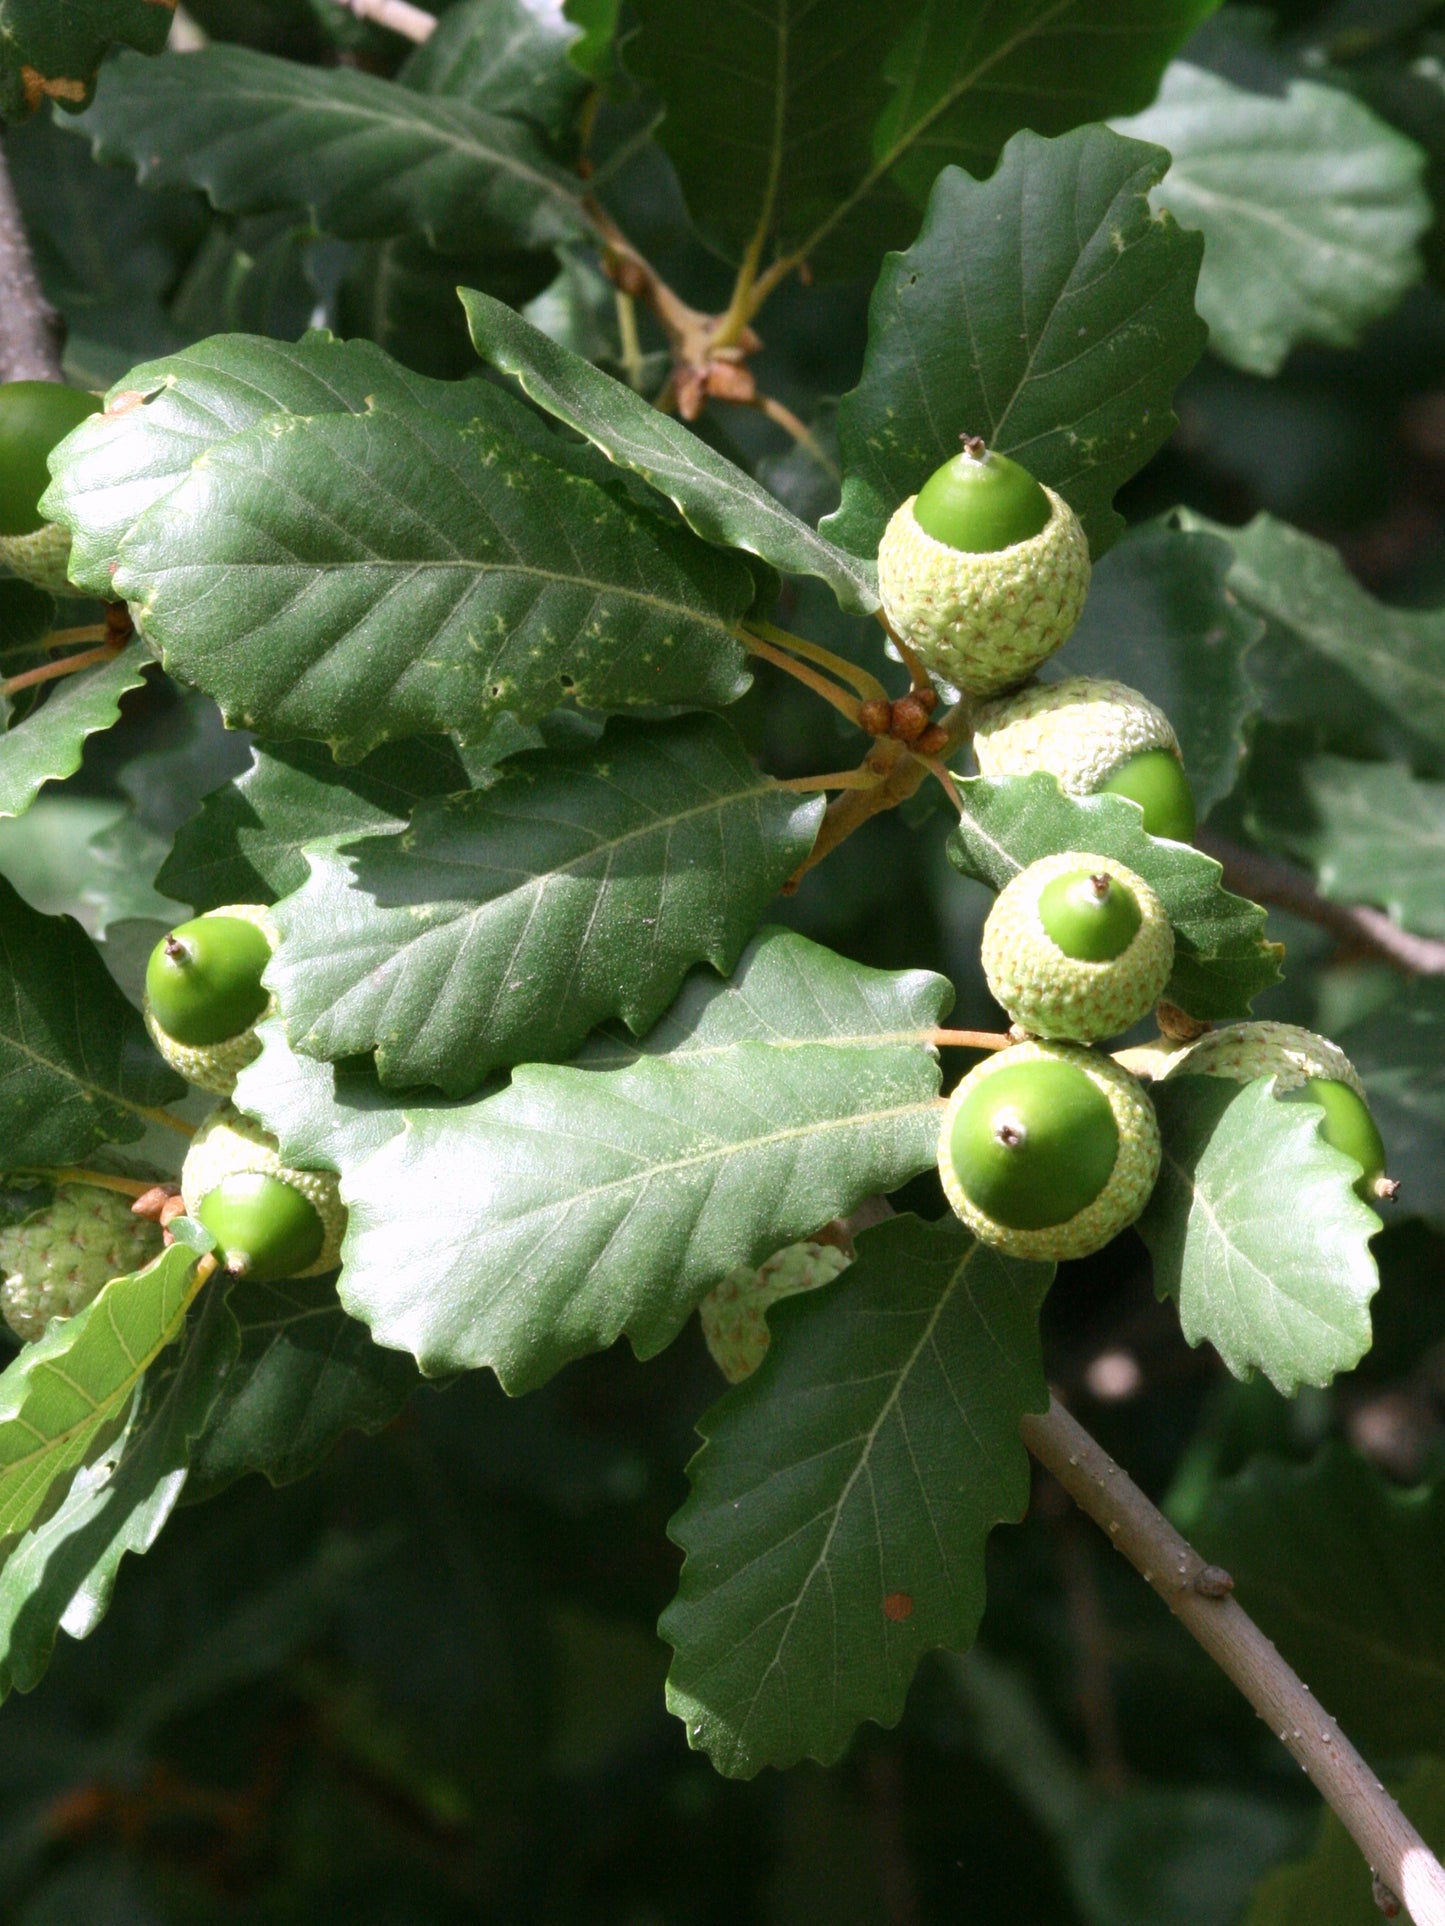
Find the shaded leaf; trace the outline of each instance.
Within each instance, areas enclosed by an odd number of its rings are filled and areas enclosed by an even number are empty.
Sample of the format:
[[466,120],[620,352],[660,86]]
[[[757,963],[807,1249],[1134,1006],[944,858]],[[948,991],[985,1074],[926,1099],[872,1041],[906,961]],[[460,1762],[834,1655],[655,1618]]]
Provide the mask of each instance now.
[[1445,783],[1418,780],[1396,763],[1368,763],[1332,756],[1317,756],[1290,765],[1278,756],[1251,772],[1249,826],[1260,839],[1306,859],[1314,867],[1320,891],[1334,901],[1379,905],[1402,927],[1437,937],[1445,936]]
[[493,1070],[520,1061],[566,1058],[600,1020],[617,1015],[640,1034],[661,1014],[692,965],[705,960],[727,975],[769,900],[810,851],[822,816],[822,799],[792,793],[755,768],[737,735],[717,718],[698,716],[659,726],[613,724],[598,743],[561,756],[548,749],[511,760],[488,788],[420,807],[405,834],[367,837],[311,850],[309,882],[277,910],[282,939],[268,972],[295,1048],[334,1060],[374,1049],[381,1081],[396,1088],[433,1083],[454,1096],[468,1094]]
[[1445,1622],[1431,1604],[1445,1579],[1445,1495],[1436,1483],[1405,1491],[1394,1487],[1343,1445],[1332,1444],[1307,1466],[1257,1456],[1240,1475],[1213,1488],[1195,1528],[1195,1541],[1234,1575],[1240,1600],[1366,1755],[1405,1756],[1438,1743],[1445,1713]]
[[146,1130],[151,1107],[179,1096],[185,1087],[154,1051],[138,1012],[125,1000],[79,925],[67,918],[47,918],[30,909],[6,882],[0,881],[0,1163],[5,1167],[69,1165],[105,1141],[132,1142]]
[[379,747],[358,764],[339,766],[324,745],[299,741],[257,749],[251,768],[205,798],[198,814],[182,826],[156,880],[158,888],[199,911],[237,902],[272,902],[304,885],[308,873],[302,846],[319,838],[400,830],[416,804],[468,788],[468,775],[449,739],[420,737]]
[[979,435],[1063,495],[1079,515],[1096,558],[1124,531],[1112,497],[1168,437],[1176,422],[1169,403],[1175,386],[1197,359],[1206,338],[1192,301],[1203,243],[1150,211],[1148,195],[1168,164],[1164,152],[1091,126],[1051,141],[1025,131],[1012,138],[995,173],[985,182],[948,168],[933,186],[919,238],[907,252],[887,259],[874,291],[863,377],[839,407],[839,442],[844,471],[843,502],[824,530],[857,554],[873,555],[888,519],[940,463],[957,453],[961,434]]
[[1389,1174],[1401,1182],[1401,1207],[1445,1224],[1445,978],[1411,978],[1379,1010],[1344,1029],[1340,1042],[1367,1085],[1371,1107],[1387,1148]]
[[1422,179],[1425,154],[1343,89],[1281,75],[1277,91],[1250,91],[1184,60],[1168,67],[1155,105],[1116,126],[1118,132],[1168,148],[1173,163],[1151,198],[1206,239],[1197,300],[1215,352],[1236,366],[1261,375],[1275,375],[1293,347],[1308,342],[1334,347],[1353,346],[1365,324],[1390,312],[1422,271],[1417,245],[1432,219]]
[[871,564],[841,550],[789,511],[749,475],[712,449],[679,421],[658,411],[624,384],[593,367],[490,296],[462,288],[461,296],[479,355],[517,380],[538,405],[583,435],[617,465],[636,472],[673,501],[691,527],[707,541],[752,552],[783,572],[817,576],[832,588],[842,608],[868,614],[877,608],[876,573]]
[[346,1315],[337,1299],[334,1278],[323,1277],[259,1284],[244,1279],[230,1284],[227,1311],[239,1331],[239,1350],[190,1455],[187,1502],[210,1497],[247,1472],[261,1472],[274,1486],[291,1482],[312,1472],[346,1431],[377,1432],[399,1413],[421,1381],[410,1357],[374,1344],[364,1326]]
[[134,368],[107,396],[107,412],[84,423],[56,452],[44,510],[72,530],[71,573],[77,583],[104,597],[113,595],[112,576],[122,538],[152,505],[186,477],[197,459],[218,444],[273,416],[360,412],[391,402],[410,403],[461,423],[480,420],[513,427],[527,411],[483,381],[444,383],[415,374],[368,341],[341,342],[317,332],[293,344],[249,335],[222,335]]
[[[32,1689],[46,1669],[60,1629],[79,1639],[92,1632],[108,1607],[121,1560],[127,1553],[144,1554],[153,1545],[185,1486],[192,1442],[201,1431],[237,1354],[237,1331],[220,1291],[213,1291],[182,1343],[154,1361],[126,1422],[111,1444],[77,1471],[56,1510],[17,1542],[0,1571],[0,1691]],[[181,1254],[175,1248],[161,1260],[185,1283]]]
[[181,1332],[188,1306],[205,1280],[194,1251],[175,1244],[142,1270],[111,1280],[89,1306],[72,1318],[53,1322],[43,1338],[24,1347],[0,1376],[0,1542],[26,1530],[59,1479],[76,1468],[119,1419],[149,1366]]
[[0,662],[7,676],[41,659],[34,649],[50,632],[54,625],[56,604],[53,597],[31,584],[12,577],[0,577]]
[[111,45],[119,41],[146,54],[157,54],[165,44],[172,17],[168,0],[71,0],[60,6],[53,0],[4,0],[0,8],[0,121],[19,121],[52,100],[73,109],[91,96],[99,66]]
[[[939,1072],[930,1037],[950,986],[930,974],[870,972],[787,932],[767,931],[749,948],[730,984],[698,972],[682,990],[669,1035],[683,1038],[674,1058],[664,1046],[616,1069],[522,1065],[502,1092],[460,1106],[401,1111],[406,1128],[359,1165],[340,1154],[343,1194],[351,1210],[340,1296],[382,1343],[410,1350],[428,1374],[489,1364],[512,1392],[538,1384],[571,1358],[609,1345],[625,1331],[640,1357],[663,1349],[710,1287],[735,1265],[761,1258],[934,1163]],[[242,1099],[272,1125],[273,1112],[251,1071]]]
[[120,697],[141,685],[150,659],[139,643],[132,643],[111,660],[63,679],[41,705],[0,737],[0,817],[18,816],[28,808],[46,782],[70,776],[79,768],[86,738],[112,727],[120,718]]
[[1247,1016],[1252,998],[1279,979],[1279,947],[1264,941],[1265,911],[1221,888],[1221,865],[1190,846],[1147,836],[1142,827],[1142,809],[1123,798],[1104,795],[1076,798],[1063,795],[1054,776],[1042,772],[995,781],[977,777],[958,785],[964,812],[947,845],[954,866],[1000,890],[1026,866],[1046,855],[1074,850],[1114,857],[1144,878],[1160,896],[1175,931],[1175,964],[1166,992],[1168,999],[1201,1019]]
[[1233,555],[1225,542],[1158,521],[1132,529],[1095,569],[1081,621],[1054,663],[1059,673],[1115,678],[1139,690],[1166,712],[1177,734],[1200,818],[1234,787],[1244,750],[1244,726],[1259,702],[1243,666],[1245,654],[1264,632],[1260,617],[1240,606],[1225,584]]
[[[1316,1848],[1310,1858],[1278,1867],[1260,1886],[1240,1926],[1377,1926],[1382,1914],[1374,1895],[1374,1881],[1360,1849],[1339,1818],[1327,1808],[1323,1813]],[[1398,1805],[1438,1857],[1445,1855],[1445,1765],[1435,1758],[1418,1761],[1408,1780],[1395,1793]]]
[[1156,1293],[1177,1301],[1183,1333],[1191,1345],[1208,1340],[1237,1378],[1260,1368],[1283,1395],[1293,1396],[1301,1384],[1322,1385],[1357,1363],[1371,1345],[1369,1303],[1380,1281],[1367,1245],[1380,1220],[1353,1192],[1360,1166],[1324,1141],[1318,1106],[1277,1100],[1270,1077],[1243,1086],[1223,1078],[1177,1076],[1151,1088],[1163,1140],[1162,1173],[1137,1227],[1153,1258]]
[[170,671],[213,695],[230,723],[271,735],[320,737],[352,761],[388,737],[446,732],[476,743],[503,713],[528,721],[568,699],[590,709],[732,702],[748,684],[735,625],[754,594],[748,569],[508,436],[479,423],[468,429],[410,406],[356,416],[276,417],[214,448],[125,535],[114,583]]
[[465,0],[447,9],[428,39],[408,57],[397,77],[401,84],[422,93],[459,99],[484,112],[528,121],[555,142],[570,130],[587,85],[586,78],[567,55],[577,36],[557,15],[524,5],[521,0]]
[[863,1719],[895,1724],[917,1663],[932,1648],[964,1649],[975,1636],[984,1605],[984,1545],[993,1525],[1021,1518],[1030,1496],[1028,1460],[1017,1430],[1022,1415],[1047,1406],[1036,1319],[1053,1267],[1019,1263],[975,1243],[956,1222],[900,1217],[860,1236],[855,1264],[829,1287],[775,1306],[770,1354],[754,1375],[728,1393],[698,1426],[706,1442],[690,1467],[691,1495],[669,1529],[686,1554],[676,1598],[658,1628],[676,1650],[667,1702],[719,1770],[738,1777],[812,1757],[835,1761]]
[[113,82],[76,124],[101,160],[129,162],[145,184],[199,187],[223,213],[254,214],[285,210],[304,214],[321,230],[351,241],[417,233],[441,249],[467,247],[481,230],[526,246],[544,246],[585,232],[577,178],[552,160],[536,134],[521,121],[448,96],[425,94],[349,67],[318,68],[236,46],[213,45],[202,51],[147,64],[131,55],[116,60]]

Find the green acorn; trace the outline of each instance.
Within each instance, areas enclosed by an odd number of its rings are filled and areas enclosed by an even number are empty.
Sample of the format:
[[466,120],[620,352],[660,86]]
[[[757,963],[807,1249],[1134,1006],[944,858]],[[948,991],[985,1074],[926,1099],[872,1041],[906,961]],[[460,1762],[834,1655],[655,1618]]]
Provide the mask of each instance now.
[[58,1183],[51,1203],[17,1224],[0,1231],[0,1310],[11,1329],[27,1343],[39,1339],[53,1318],[69,1318],[89,1305],[109,1279],[139,1270],[161,1252],[163,1239],[158,1223],[132,1215],[129,1197],[102,1187],[79,1183]]
[[1171,923],[1158,896],[1144,879],[1113,859],[1085,853],[1064,852],[1038,860],[1019,873],[999,895],[984,925],[980,958],[992,994],[1020,1029],[1044,1038],[1091,1042],[1123,1032],[1157,1005],[1173,969],[1174,941]]
[[817,1288],[835,1279],[852,1260],[834,1245],[803,1241],[778,1251],[756,1270],[746,1265],[735,1268],[702,1300],[699,1310],[704,1338],[713,1360],[729,1383],[738,1383],[755,1371],[769,1348],[770,1334],[765,1314],[772,1304],[785,1297]]
[[239,904],[220,907],[177,927],[153,949],[146,971],[145,1019],[151,1036],[166,1061],[190,1082],[217,1095],[230,1096],[241,1070],[261,1053],[254,1026],[274,1002],[261,980],[279,935],[265,905]]
[[1266,1021],[1224,1025],[1174,1053],[1156,1080],[1185,1075],[1211,1075],[1242,1083],[1273,1075],[1277,1094],[1289,1100],[1314,1102],[1325,1113],[1321,1131],[1326,1141],[1356,1161],[1363,1171],[1354,1188],[1365,1202],[1394,1200],[1399,1184],[1385,1175],[1387,1157],[1384,1143],[1369,1108],[1364,1084],[1346,1055],[1332,1042],[1299,1026]]
[[1197,819],[1175,732],[1163,712],[1138,692],[1117,681],[1074,676],[1052,684],[1036,685],[980,707],[974,718],[974,749],[981,774],[993,779],[1044,771],[1054,774],[1066,795],[1123,794],[1144,809],[1144,828],[1149,834],[1184,842],[1192,840]]
[[260,1283],[321,1274],[337,1266],[347,1213],[340,1199],[338,1178],[331,1172],[298,1170],[282,1163],[274,1137],[228,1102],[211,1114],[193,1141],[181,1172],[181,1191],[187,1213],[215,1235],[224,1268]]
[[1008,1047],[975,1066],[954,1091],[945,1109],[937,1152],[940,1176],[952,1207],[981,1242],[1021,1258],[1055,1261],[1083,1257],[1101,1248],[1140,1215],[1154,1187],[1160,1164],[1160,1138],[1152,1105],[1138,1081],[1108,1057],[1073,1044],[1028,1042]]
[[892,515],[878,551],[879,591],[888,620],[929,670],[971,695],[990,695],[1021,681],[1060,646],[1077,623],[1088,588],[1090,567],[1087,539],[1070,505],[1007,457],[988,451],[980,438],[966,436],[962,452],[944,465]]
[[36,381],[0,383],[0,562],[20,577],[54,594],[72,593],[66,572],[70,550],[70,534],[58,524],[46,523],[37,505],[49,484],[48,458],[53,449],[81,422],[104,406],[99,397],[61,383]]

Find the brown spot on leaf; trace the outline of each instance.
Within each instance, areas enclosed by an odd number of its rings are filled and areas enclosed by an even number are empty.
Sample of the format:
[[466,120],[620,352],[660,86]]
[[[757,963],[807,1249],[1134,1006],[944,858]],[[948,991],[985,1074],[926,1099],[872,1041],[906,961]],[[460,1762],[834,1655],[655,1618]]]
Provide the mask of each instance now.
[[82,81],[63,77],[54,79],[46,77],[33,67],[23,66],[21,70],[21,81],[27,107],[33,112],[45,97],[61,99],[77,103],[84,102],[87,86]]
[[902,1591],[887,1594],[882,1601],[883,1614],[891,1622],[902,1622],[912,1615],[914,1608],[914,1602],[911,1595]]

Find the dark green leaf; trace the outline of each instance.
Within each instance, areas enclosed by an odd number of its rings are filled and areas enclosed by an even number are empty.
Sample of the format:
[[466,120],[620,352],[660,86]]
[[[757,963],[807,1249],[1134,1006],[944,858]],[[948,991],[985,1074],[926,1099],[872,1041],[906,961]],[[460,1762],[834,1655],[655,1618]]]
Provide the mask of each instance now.
[[1202,231],[1206,245],[1197,301],[1214,351],[1237,366],[1262,375],[1277,374],[1292,347],[1307,342],[1345,348],[1355,342],[1365,324],[1391,311],[1422,271],[1417,245],[1432,219],[1422,179],[1425,154],[1342,88],[1280,76],[1275,91],[1249,91],[1183,60],[1170,65],[1155,105],[1116,126],[1119,132],[1169,149],[1173,164],[1152,197],[1184,226]]
[[[237,1356],[237,1331],[219,1290],[211,1292],[183,1342],[155,1361],[125,1423],[113,1442],[76,1472],[59,1507],[18,1542],[0,1570],[0,1691],[32,1689],[46,1668],[60,1628],[77,1638],[90,1634],[106,1610],[123,1556],[148,1552],[169,1517],[186,1482],[191,1449]],[[195,1255],[175,1248],[159,1261],[167,1276],[182,1284]]]
[[408,59],[397,76],[401,83],[422,93],[458,99],[485,113],[529,121],[555,142],[571,129],[588,82],[567,54],[577,35],[554,14],[523,4],[523,0],[464,0],[448,9],[431,35]]
[[54,1322],[41,1339],[24,1347],[0,1376],[0,1543],[25,1531],[59,1480],[82,1463],[122,1414],[148,1367],[181,1332],[188,1306],[201,1287],[195,1253],[176,1244],[140,1271],[111,1280],[89,1306],[72,1318]]
[[302,846],[323,837],[401,830],[416,803],[469,788],[468,775],[448,738],[418,738],[378,748],[357,765],[338,765],[323,744],[296,742],[257,749],[251,769],[206,797],[199,813],[179,829],[172,852],[156,878],[158,888],[199,911],[237,902],[271,902],[302,887],[308,874]]
[[31,584],[14,578],[0,577],[0,664],[7,676],[44,658],[42,654],[37,654],[35,645],[43,641],[53,628],[56,604],[53,597]]
[[[1310,1858],[1279,1867],[1260,1886],[1240,1926],[1377,1926],[1382,1916],[1371,1873],[1356,1842],[1340,1820],[1328,1807],[1322,1816],[1317,1846]],[[1419,1760],[1408,1780],[1396,1791],[1398,1805],[1437,1856],[1445,1855],[1445,1764],[1437,1759]],[[1425,1743],[1438,1745],[1438,1727]]]
[[743,563],[658,520],[509,435],[479,423],[467,430],[412,406],[358,415],[278,416],[216,447],[124,537],[115,584],[170,671],[215,697],[230,724],[270,735],[319,737],[352,761],[388,737],[449,732],[476,743],[504,713],[529,721],[567,699],[592,710],[732,702],[748,684],[735,627],[754,592]]
[[1184,1336],[1192,1345],[1208,1340],[1237,1378],[1260,1368],[1283,1394],[1292,1397],[1301,1384],[1322,1385],[1359,1362],[1371,1343],[1369,1304],[1380,1282],[1368,1244],[1380,1221],[1352,1190],[1360,1167],[1324,1141],[1317,1106],[1277,1100],[1268,1077],[1244,1086],[1223,1078],[1179,1076],[1152,1087],[1163,1143],[1161,1175],[1138,1228],[1153,1257],[1156,1292],[1177,1301]]
[[581,37],[572,44],[569,54],[575,65],[587,75],[600,79],[611,66],[613,40],[620,0],[564,0],[563,13],[567,20],[582,30]]
[[1374,1013],[1345,1029],[1340,1042],[1366,1083],[1372,1108],[1387,1148],[1389,1174],[1401,1182],[1401,1207],[1445,1224],[1445,978],[1414,978]]
[[467,247],[483,232],[526,246],[544,246],[585,232],[577,177],[550,159],[541,141],[525,123],[454,98],[424,94],[349,67],[317,68],[235,46],[216,46],[149,65],[130,55],[116,60],[113,81],[77,124],[101,159],[129,162],[146,184],[200,187],[220,211],[243,214],[294,211],[325,232],[357,241],[417,232],[442,249]]
[[1315,869],[1321,892],[1334,901],[1380,905],[1402,927],[1445,938],[1445,784],[1418,780],[1399,764],[1362,762],[1331,756],[1319,756],[1288,765],[1280,756],[1251,774],[1250,827],[1262,839],[1307,859]]
[[1114,796],[1068,797],[1061,792],[1055,778],[1043,772],[998,781],[976,778],[959,784],[964,813],[949,843],[949,857],[958,868],[999,890],[1029,864],[1046,855],[1075,850],[1115,857],[1145,879],[1159,895],[1175,929],[1175,965],[1166,993],[1169,999],[1201,1019],[1247,1016],[1252,998],[1279,979],[1278,947],[1264,941],[1265,911],[1221,888],[1221,866],[1190,846],[1146,836],[1139,805]]
[[1258,1456],[1239,1476],[1214,1488],[1195,1530],[1196,1543],[1236,1577],[1237,1596],[1365,1753],[1401,1757],[1438,1744],[1445,1713],[1445,1618],[1432,1607],[1445,1581],[1445,1493],[1439,1486],[1397,1490],[1344,1446],[1332,1445],[1306,1467]]
[[381,1081],[397,1088],[431,1083],[458,1097],[476,1089],[491,1071],[520,1061],[564,1059],[606,1017],[620,1017],[638,1034],[651,1027],[696,962],[729,973],[768,901],[810,851],[821,820],[823,800],[790,792],[756,770],[735,733],[718,719],[699,715],[661,726],[613,724],[599,743],[560,756],[548,749],[511,760],[488,788],[418,808],[406,833],[326,845],[310,852],[311,879],[277,910],[282,940],[268,974],[298,1050],[333,1060],[375,1049]]
[[[397,1111],[406,1127],[359,1164],[336,1152],[350,1214],[341,1300],[385,1344],[412,1351],[428,1374],[488,1364],[514,1392],[537,1385],[571,1358],[609,1345],[625,1331],[642,1357],[664,1348],[708,1289],[739,1261],[754,1262],[934,1163],[938,1069],[930,1035],[951,989],[937,976],[867,971],[785,931],[760,936],[728,983],[702,971],[688,981],[657,1046],[619,1068],[520,1066],[507,1090],[460,1106]],[[273,1128],[282,1127],[256,1068],[242,1081],[241,1100]]]
[[874,292],[862,379],[839,408],[839,440],[844,472],[843,505],[824,527],[859,555],[873,555],[888,519],[940,463],[957,453],[961,434],[979,435],[1064,496],[1081,517],[1096,559],[1124,529],[1112,497],[1168,437],[1176,422],[1169,403],[1175,386],[1197,359],[1207,333],[1192,307],[1202,242],[1151,211],[1148,195],[1168,164],[1165,152],[1090,126],[1054,140],[1018,133],[987,182],[948,168],[935,184],[918,240],[906,253],[888,258]]
[[375,1433],[395,1417],[421,1382],[414,1364],[406,1354],[374,1345],[364,1326],[346,1315],[338,1302],[333,1278],[310,1278],[270,1284],[232,1282],[227,1301],[229,1314],[239,1328],[240,1348],[190,1456],[191,1469],[185,1492],[188,1502],[210,1497],[246,1472],[261,1472],[274,1486],[289,1483],[310,1473],[347,1430]]
[[138,1013],[127,1003],[79,925],[67,918],[47,918],[30,909],[6,882],[0,881],[0,1165],[7,1167],[69,1165],[102,1143],[133,1141],[144,1133],[151,1107],[176,1097],[184,1088],[152,1048]]
[[739,1777],[808,1756],[832,1763],[864,1719],[895,1724],[919,1660],[932,1648],[965,1649],[976,1634],[984,1603],[984,1545],[994,1524],[1021,1518],[1029,1497],[1028,1460],[1017,1431],[1021,1416],[1047,1405],[1036,1319],[1053,1267],[1012,1261],[975,1243],[952,1219],[930,1224],[904,1216],[862,1235],[855,1264],[835,1283],[773,1309],[773,1343],[763,1366],[700,1421],[705,1444],[690,1468],[692,1494],[669,1528],[686,1555],[676,1599],[658,1628],[677,1651],[668,1684],[668,1704],[721,1771]]
[[47,781],[62,779],[78,770],[86,738],[112,727],[119,720],[121,696],[142,685],[150,657],[137,642],[109,661],[64,679],[39,708],[0,737],[0,818],[24,813]]
[[4,0],[0,8],[0,121],[19,121],[51,100],[75,108],[90,97],[101,61],[110,46],[118,41],[149,54],[158,53],[165,43],[173,15],[165,0],[70,0],[62,6],[54,0]]
[[1338,727],[1343,715],[1385,715],[1397,729],[1437,754],[1445,745],[1445,612],[1391,607],[1373,598],[1353,577],[1336,549],[1264,514],[1242,528],[1227,528],[1181,511],[1181,525],[1208,530],[1229,541],[1235,554],[1228,587],[1246,606],[1265,618],[1271,630],[1266,643],[1254,651],[1250,671],[1265,698],[1266,712],[1283,720],[1323,720]]
[[444,380],[475,374],[478,360],[456,292],[459,286],[481,287],[513,307],[520,307],[541,295],[556,274],[555,254],[497,246],[460,255],[437,253],[416,238],[403,238],[357,246],[337,296],[336,327],[344,335],[364,335],[421,373]]
[[829,584],[843,608],[867,614],[877,608],[876,574],[871,564],[841,551],[784,507],[745,472],[707,446],[683,424],[651,407],[642,397],[549,338],[498,301],[466,288],[460,291],[479,355],[516,378],[533,401],[585,436],[612,461],[639,474],[674,502],[690,526],[708,541],[753,552],[781,571],[816,576]]
[[1141,691],[1166,712],[1178,736],[1200,818],[1234,787],[1244,750],[1244,726],[1258,702],[1244,669],[1244,655],[1264,631],[1259,617],[1241,607],[1225,585],[1233,557],[1226,543],[1157,521],[1132,530],[1102,561],[1094,573],[1081,622],[1055,662],[1060,673],[1115,678]]

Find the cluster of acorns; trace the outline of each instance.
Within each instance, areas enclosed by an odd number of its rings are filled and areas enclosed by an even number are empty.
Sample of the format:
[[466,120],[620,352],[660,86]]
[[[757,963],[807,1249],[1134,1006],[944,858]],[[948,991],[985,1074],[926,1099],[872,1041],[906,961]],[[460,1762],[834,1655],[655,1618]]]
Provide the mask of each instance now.
[[[181,925],[156,945],[147,967],[145,1012],[148,1028],[162,1055],[189,1081],[225,1100],[198,1129],[181,1172],[180,1206],[212,1234],[224,1269],[259,1283],[316,1275],[336,1267],[346,1218],[334,1173],[295,1169],[282,1161],[275,1139],[229,1101],[240,1071],[260,1053],[254,1026],[272,1001],[261,979],[277,938],[266,906],[245,904],[221,907]],[[109,1278],[134,1270],[158,1253],[163,1235],[159,1223],[132,1215],[128,1198],[87,1183],[61,1183],[51,1203],[0,1234],[0,1308],[12,1329],[26,1341],[41,1337],[52,1318],[73,1316],[90,1302]]]
[[[1008,1014],[1019,1041],[976,1066],[956,1088],[946,1107],[937,1157],[951,1206],[982,1241],[1021,1257],[1062,1260],[1095,1252],[1141,1214],[1158,1176],[1161,1140],[1144,1083],[1119,1061],[1091,1047],[1130,1028],[1157,1007],[1173,970],[1174,934],[1161,900],[1145,880],[1109,857],[1071,850],[1032,863],[1001,891],[984,925],[981,960],[992,994]],[[928,669],[976,699],[975,757],[988,778],[1048,771],[1069,795],[1120,794],[1140,804],[1149,834],[1186,842],[1194,835],[1195,812],[1175,733],[1161,710],[1124,684],[1083,678],[1019,687],[1068,637],[1081,614],[1090,574],[1087,540],[1070,506],[1020,466],[970,438],[891,518],[878,553],[880,589],[888,621]],[[1280,1095],[1300,1094],[1321,1106],[1325,1138],[1359,1163],[1362,1196],[1389,1196],[1383,1147],[1355,1070],[1334,1044],[1294,1026],[1247,1022],[1209,1033],[1189,1046],[1154,1051],[1154,1077],[1207,1074],[1247,1081],[1273,1073]]]

